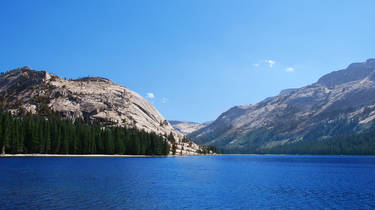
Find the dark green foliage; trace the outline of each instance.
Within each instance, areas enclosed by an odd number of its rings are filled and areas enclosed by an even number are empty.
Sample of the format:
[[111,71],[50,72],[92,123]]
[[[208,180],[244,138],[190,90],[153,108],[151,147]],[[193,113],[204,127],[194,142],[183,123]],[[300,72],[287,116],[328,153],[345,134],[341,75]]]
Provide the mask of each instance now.
[[[294,136],[280,132],[280,126],[271,130],[265,129],[261,129],[255,130],[237,139],[236,144],[232,146],[227,146],[217,145],[219,152],[226,153],[237,153],[274,154],[340,154],[375,155],[375,125],[370,126],[370,128],[362,128],[359,126],[357,121],[344,120],[328,121],[318,124],[313,127]],[[267,143],[272,141],[277,142],[288,138],[290,142],[272,147],[266,147]]]
[[161,136],[154,133],[149,133],[135,129],[131,129],[119,127],[104,128],[98,123],[88,123],[78,119],[74,123],[68,120],[64,120],[57,116],[49,113],[47,117],[34,116],[30,114],[20,117],[14,117],[10,114],[6,112],[0,112],[0,148],[5,147],[5,152],[10,154],[21,153],[63,154],[122,154],[145,155],[168,155],[170,150],[168,142]]
[[168,138],[168,141],[172,143],[172,154],[175,155],[176,155],[177,144],[176,143],[175,139],[172,133],[170,133],[167,138]]
[[[375,126],[366,130],[364,133],[349,133],[348,131],[352,124],[350,123],[337,123],[330,126],[324,125],[318,126],[316,131],[312,132],[305,136],[304,140],[293,143],[288,143],[271,148],[256,149],[250,150],[246,149],[242,150],[236,149],[226,149],[220,148],[220,152],[225,153],[245,153],[268,154],[298,154],[327,155],[375,155]],[[322,137],[323,134],[336,135],[332,137]],[[340,130],[341,134],[338,134]]]
[[264,152],[266,153],[291,154],[329,154],[352,155],[375,155],[375,128],[370,128],[367,132],[359,134],[348,134],[324,139],[314,140],[307,140],[292,144],[288,144],[276,147]]

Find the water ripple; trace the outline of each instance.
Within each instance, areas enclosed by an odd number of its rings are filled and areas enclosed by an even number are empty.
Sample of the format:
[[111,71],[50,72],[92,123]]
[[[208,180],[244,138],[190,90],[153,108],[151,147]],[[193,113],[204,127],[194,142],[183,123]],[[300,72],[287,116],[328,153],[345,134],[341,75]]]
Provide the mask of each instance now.
[[1,180],[0,195],[0,205],[2,209],[255,209],[375,209],[375,157],[320,156],[256,156],[240,155],[236,156],[226,155],[224,156],[153,158],[14,158],[0,159],[0,176]]

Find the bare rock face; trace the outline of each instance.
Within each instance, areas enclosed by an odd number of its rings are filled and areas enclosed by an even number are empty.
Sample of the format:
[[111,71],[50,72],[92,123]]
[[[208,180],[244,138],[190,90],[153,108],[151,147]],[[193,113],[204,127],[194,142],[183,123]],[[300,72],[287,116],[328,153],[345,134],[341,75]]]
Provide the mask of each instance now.
[[244,152],[254,152],[284,144],[288,144],[300,141],[316,139],[322,139],[345,133],[358,133],[372,126],[375,118],[375,59],[370,59],[365,62],[352,64],[346,69],[330,73],[320,78],[316,83],[297,89],[290,89],[283,91],[277,96],[268,98],[254,105],[246,105],[234,107],[220,115],[215,121],[208,126],[194,132],[190,136],[194,141],[200,144],[210,144],[225,149]]
[[172,133],[177,141],[177,148],[176,153],[181,154],[195,154],[200,147],[194,143],[184,139],[184,135],[174,129],[171,125],[150,103],[137,93],[123,86],[114,83],[107,79],[98,77],[88,77],[75,80],[66,80],[45,71],[36,71],[32,70],[28,67],[23,67],[0,75],[0,88],[1,104],[4,108],[13,112],[17,112],[23,110],[37,114],[43,115],[48,109],[58,113],[62,116],[73,120],[80,118],[99,121],[108,126],[118,126],[135,127],[149,132],[153,132],[163,135],[168,135]]
[[205,127],[209,124],[206,123],[199,123],[193,122],[181,121],[177,121],[169,120],[170,124],[178,131],[185,135],[187,135]]

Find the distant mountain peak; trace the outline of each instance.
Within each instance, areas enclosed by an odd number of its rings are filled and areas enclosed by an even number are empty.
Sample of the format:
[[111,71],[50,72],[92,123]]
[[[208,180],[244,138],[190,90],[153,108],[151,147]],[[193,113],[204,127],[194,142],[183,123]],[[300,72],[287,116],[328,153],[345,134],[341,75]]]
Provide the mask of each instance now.
[[186,135],[190,134],[191,133],[208,125],[207,123],[201,123],[193,122],[183,121],[171,120],[169,121],[174,128],[180,132]]

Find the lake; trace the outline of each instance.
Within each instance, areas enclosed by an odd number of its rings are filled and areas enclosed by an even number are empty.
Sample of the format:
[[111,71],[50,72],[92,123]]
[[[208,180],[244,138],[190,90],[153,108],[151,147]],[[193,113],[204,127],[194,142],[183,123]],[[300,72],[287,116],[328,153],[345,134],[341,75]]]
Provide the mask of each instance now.
[[339,156],[302,156],[280,155],[222,155],[220,156],[161,157],[145,158],[71,158],[67,157],[57,158],[40,158],[34,157],[22,158],[0,158],[0,209],[44,209],[48,208],[59,209],[101,209],[105,208],[120,209],[275,209],[375,209],[375,157]]

